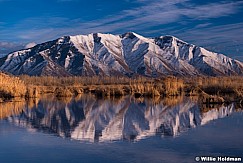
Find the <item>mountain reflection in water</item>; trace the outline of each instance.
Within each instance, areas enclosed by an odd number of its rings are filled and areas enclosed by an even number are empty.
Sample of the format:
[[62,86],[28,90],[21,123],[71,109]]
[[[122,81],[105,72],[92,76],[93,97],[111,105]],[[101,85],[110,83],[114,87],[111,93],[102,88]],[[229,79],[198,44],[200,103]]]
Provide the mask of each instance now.
[[204,125],[213,120],[227,116],[236,111],[234,104],[231,104],[227,106],[219,106],[215,108],[205,108],[199,107],[198,101],[185,97],[148,100],[150,99],[136,99],[129,96],[118,99],[98,99],[92,96],[82,96],[79,98],[62,99],[56,100],[57,99],[44,98],[39,100],[33,99],[27,102],[16,102],[0,103],[0,119],[5,120],[9,122],[32,130],[33,131],[39,131],[77,140],[95,142],[103,142],[121,140],[138,140],[152,136],[158,135],[163,136],[177,136],[181,133],[186,131],[190,128],[194,128],[197,126]]

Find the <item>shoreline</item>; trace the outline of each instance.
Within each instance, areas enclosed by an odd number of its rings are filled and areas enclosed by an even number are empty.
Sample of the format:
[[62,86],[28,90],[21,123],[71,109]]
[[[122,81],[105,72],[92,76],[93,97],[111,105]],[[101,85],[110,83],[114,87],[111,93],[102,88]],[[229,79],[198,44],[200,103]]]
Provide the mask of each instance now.
[[1,73],[0,76],[0,102],[12,99],[16,97],[28,99],[33,98],[37,98],[46,94],[51,94],[56,97],[70,97],[77,96],[81,94],[90,94],[94,95],[98,98],[117,98],[128,95],[133,96],[136,98],[144,97],[149,98],[162,97],[160,98],[181,96],[198,97],[201,103],[206,104],[228,104],[233,102],[243,104],[243,77],[206,77],[184,78],[168,77],[159,79],[142,77],[133,78],[121,77],[53,77],[49,76],[43,77],[32,77],[24,75],[19,77],[11,76]]

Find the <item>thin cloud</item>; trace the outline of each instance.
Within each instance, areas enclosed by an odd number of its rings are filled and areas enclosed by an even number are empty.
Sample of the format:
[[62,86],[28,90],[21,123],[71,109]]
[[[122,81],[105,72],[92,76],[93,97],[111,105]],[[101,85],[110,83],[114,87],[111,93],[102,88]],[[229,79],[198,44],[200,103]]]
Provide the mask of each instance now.
[[[233,15],[242,9],[243,2],[241,1],[209,3],[201,5],[195,4],[188,0],[173,0],[169,1],[165,0],[160,1],[146,0],[137,0],[134,2],[141,4],[140,7],[122,11],[114,15],[104,16],[103,18],[87,21],[80,19],[72,19],[61,17],[45,17],[29,18],[21,22],[10,28],[1,28],[0,33],[0,38],[14,38],[28,42],[41,42],[54,39],[61,36],[66,35],[85,34],[98,32],[120,34],[129,31],[133,31],[149,35],[158,35],[164,33],[175,35],[189,42],[208,47],[216,43],[217,44],[221,42],[224,46],[228,43],[222,43],[222,40],[235,40],[239,39],[239,33],[242,32],[242,24],[235,24],[213,27],[211,23],[207,22],[207,20]],[[190,20],[195,20],[203,22],[195,26],[195,28],[189,29],[178,29],[174,27],[167,27],[164,30],[163,26],[171,23],[188,23],[185,17]],[[26,27],[26,24],[31,24],[31,27]],[[159,29],[153,29],[153,27],[158,27],[162,27]],[[71,1],[69,0],[57,0],[60,1]]]
[[2,56],[7,54],[13,51],[20,50],[18,49],[23,49],[24,47],[25,46],[21,43],[6,42],[0,42],[0,55]]
[[[60,17],[53,17],[31,18],[24,20],[11,29],[1,30],[0,35],[3,36],[11,35],[9,30],[14,31],[20,31],[17,34],[18,38],[28,41],[35,41],[35,39],[39,39],[39,37],[50,33],[48,38],[63,34],[87,33],[98,32],[110,32],[114,33],[123,32],[130,30],[137,31],[145,31],[153,26],[157,26],[171,23],[181,21],[182,17],[186,17],[199,20],[214,18],[231,15],[239,11],[242,7],[243,2],[238,1],[234,2],[227,2],[211,3],[203,5],[199,5],[191,4],[189,0],[173,0],[171,1],[163,0],[159,2],[157,1],[150,1],[150,3],[146,0],[136,0],[144,5],[128,10],[124,10],[117,14],[104,17],[101,19],[90,21],[86,21],[79,19],[71,19]],[[26,28],[26,24],[32,24],[31,28]],[[66,1],[68,0],[61,0]]]
[[[199,29],[196,27],[193,29],[187,30],[187,33],[184,34],[178,33],[177,34],[186,39],[191,40],[197,41],[198,40],[205,40],[206,45],[207,44],[211,44],[213,42],[215,42],[215,39],[221,38],[221,41],[217,42],[219,43],[227,41],[233,42],[231,41],[243,42],[243,38],[238,36],[239,33],[243,33],[243,27],[242,29],[243,23],[233,23],[235,24],[219,25],[220,26],[207,27]],[[194,38],[190,37],[192,36],[196,36]]]
[[211,23],[204,23],[196,25],[195,29],[196,28],[204,28],[209,26],[213,24]]
[[242,7],[243,2],[239,1],[240,2],[235,1],[237,2],[219,3],[212,3],[204,5],[197,6],[193,6],[185,9],[181,9],[180,13],[181,12],[184,15],[188,17],[194,18],[198,20],[203,19],[216,18],[230,15],[235,13],[239,11]]
[[242,57],[238,57],[241,53],[242,55],[243,47],[243,37],[239,37],[239,33],[243,33],[243,23],[235,23],[231,24],[214,26],[208,26],[200,28],[195,27],[195,28],[188,30],[187,31],[183,33],[178,31],[174,33],[173,34],[182,39],[188,42],[195,44],[199,46],[205,47],[205,48],[216,52],[225,54],[237,59],[241,59],[242,61]]
[[30,42],[32,43],[29,43],[26,45],[25,46],[26,49],[34,47],[36,44],[35,42]]

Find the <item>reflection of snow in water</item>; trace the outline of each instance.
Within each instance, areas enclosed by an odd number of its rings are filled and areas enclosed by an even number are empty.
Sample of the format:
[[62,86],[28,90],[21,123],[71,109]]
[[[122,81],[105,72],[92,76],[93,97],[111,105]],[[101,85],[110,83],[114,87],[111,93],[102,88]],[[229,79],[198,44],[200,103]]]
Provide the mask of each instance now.
[[183,132],[187,131],[189,128],[193,128],[199,125],[204,125],[212,120],[224,117],[231,114],[234,110],[234,105],[232,104],[226,107],[222,106],[216,109],[212,109],[206,112],[201,112],[197,103],[186,98],[173,104],[167,104],[164,100],[154,103],[150,101],[140,101],[138,102],[130,97],[125,97],[118,100],[99,100],[92,98],[82,98],[78,100],[73,100],[67,104],[56,101],[46,101],[40,100],[37,106],[34,106],[30,109],[24,109],[23,112],[18,115],[9,117],[7,120],[21,126],[37,130],[56,134],[63,137],[67,137],[78,140],[92,141],[112,141],[125,139],[132,140],[138,140],[155,135],[168,136],[176,136]]
[[210,121],[215,120],[221,118],[223,118],[233,113],[235,108],[234,109],[234,105],[232,104],[226,107],[223,107],[223,106],[218,109],[214,109],[210,110],[207,112],[203,114],[202,119],[201,125],[205,125],[206,124]]

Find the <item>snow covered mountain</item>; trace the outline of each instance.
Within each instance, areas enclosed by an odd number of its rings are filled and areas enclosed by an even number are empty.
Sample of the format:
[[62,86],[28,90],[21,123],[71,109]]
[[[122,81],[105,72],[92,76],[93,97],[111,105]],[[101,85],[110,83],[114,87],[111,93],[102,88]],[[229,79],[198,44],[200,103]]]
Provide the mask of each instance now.
[[136,74],[155,77],[165,75],[177,75],[181,76],[204,75],[216,76],[223,75],[243,75],[243,64],[239,61],[229,58],[224,55],[211,52],[203,48],[187,43],[172,36],[163,36],[155,38],[146,38],[135,33],[130,32],[122,35],[117,35],[96,33],[87,35],[68,36],[62,37],[56,40],[39,44],[31,48],[14,52],[0,59],[0,70],[9,72],[15,75],[23,74],[34,75],[48,75],[63,76],[80,75],[84,76],[103,75],[122,75],[131,76]]
[[78,100],[74,100],[66,104],[60,101],[49,101],[41,100],[34,106],[24,109],[19,113],[13,114],[7,118],[8,121],[15,124],[26,128],[31,131],[39,131],[48,133],[77,140],[93,142],[98,141],[102,142],[122,140],[139,140],[157,135],[162,136],[177,136],[191,128],[207,124],[211,121],[228,116],[237,111],[236,110],[234,104],[227,106],[221,106],[217,108],[209,109],[205,112],[200,109],[198,103],[192,101],[188,98],[177,101],[175,104],[166,104],[166,101],[160,101],[152,104],[151,101],[140,101],[130,97],[125,97],[116,101],[108,100],[103,100],[84,97]]

